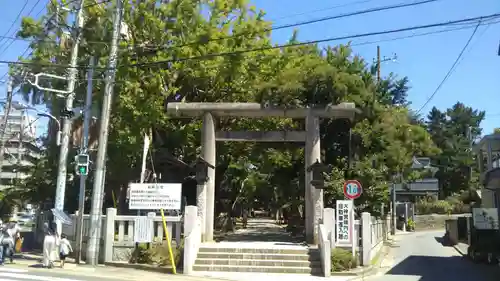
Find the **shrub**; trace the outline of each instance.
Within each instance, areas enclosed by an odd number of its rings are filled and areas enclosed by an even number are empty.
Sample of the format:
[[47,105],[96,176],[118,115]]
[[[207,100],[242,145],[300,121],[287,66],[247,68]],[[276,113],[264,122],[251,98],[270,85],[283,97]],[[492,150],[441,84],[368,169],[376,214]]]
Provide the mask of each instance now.
[[466,213],[470,212],[470,207],[468,204],[464,204],[459,197],[455,196],[451,196],[443,200],[437,200],[437,198],[429,196],[425,198],[418,201],[415,205],[416,213],[421,215],[432,214],[459,214]]
[[[132,263],[146,264],[150,264],[162,266],[171,266],[170,257],[167,244],[165,242],[161,244],[153,244],[149,250],[146,243],[140,243],[138,247],[134,251],[129,262]],[[181,268],[183,259],[183,250],[184,242],[182,239],[180,247],[172,246],[173,254],[175,263],[177,268]]]
[[338,248],[336,248],[332,250],[331,259],[331,270],[335,272],[344,271],[346,271],[354,268],[357,267],[357,260],[356,255],[354,258],[351,251],[346,250]]

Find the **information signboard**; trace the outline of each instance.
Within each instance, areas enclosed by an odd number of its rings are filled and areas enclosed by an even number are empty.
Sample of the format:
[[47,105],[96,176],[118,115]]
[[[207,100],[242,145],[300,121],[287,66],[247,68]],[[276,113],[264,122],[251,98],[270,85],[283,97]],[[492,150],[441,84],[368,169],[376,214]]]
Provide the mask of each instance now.
[[134,219],[134,242],[139,243],[148,243],[152,242],[153,234],[153,223],[154,223],[152,218],[144,216],[142,216]]
[[353,242],[354,215],[353,210],[353,200],[337,200],[336,205],[336,242],[337,246],[344,246],[342,247],[352,246]]
[[146,184],[133,183],[129,184],[130,193],[129,204],[129,209],[134,210],[156,210],[160,209],[169,210],[181,210],[182,184],[178,183],[144,183]]
[[498,208],[473,208],[472,210],[473,224],[476,229],[487,230],[498,230],[499,228]]

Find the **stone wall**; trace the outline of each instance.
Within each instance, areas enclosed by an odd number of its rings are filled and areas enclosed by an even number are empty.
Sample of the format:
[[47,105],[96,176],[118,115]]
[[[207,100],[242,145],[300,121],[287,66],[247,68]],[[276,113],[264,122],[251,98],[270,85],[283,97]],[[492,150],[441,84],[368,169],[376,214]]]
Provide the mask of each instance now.
[[415,220],[415,230],[423,230],[444,229],[445,227],[445,221],[452,218],[456,218],[469,215],[470,214],[461,214],[445,215],[435,214],[431,214],[429,215],[416,215]]

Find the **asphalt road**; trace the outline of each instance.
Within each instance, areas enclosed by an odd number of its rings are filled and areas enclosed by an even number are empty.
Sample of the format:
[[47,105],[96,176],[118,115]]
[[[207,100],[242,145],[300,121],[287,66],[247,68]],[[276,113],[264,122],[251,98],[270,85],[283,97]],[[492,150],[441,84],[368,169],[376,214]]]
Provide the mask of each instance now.
[[365,279],[371,281],[441,281],[445,280],[456,281],[496,281],[500,280],[500,267],[474,263],[459,254],[453,247],[445,246],[441,243],[444,231],[430,231],[425,232],[416,232],[411,234],[399,236],[396,245],[391,249],[388,259],[392,259],[393,265],[386,273]]

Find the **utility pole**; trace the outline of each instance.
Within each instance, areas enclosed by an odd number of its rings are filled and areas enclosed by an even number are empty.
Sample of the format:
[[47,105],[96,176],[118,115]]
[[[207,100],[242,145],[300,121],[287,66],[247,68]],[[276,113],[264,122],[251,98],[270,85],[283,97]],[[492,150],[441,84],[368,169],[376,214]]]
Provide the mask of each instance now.
[[377,46],[377,83],[381,82],[380,81],[381,71],[381,65],[380,50],[380,46]]
[[381,79],[381,63],[389,61],[391,61],[395,62],[397,59],[397,55],[394,53],[392,58],[386,57],[384,56],[382,60],[381,55],[381,51],[380,46],[377,46],[377,58],[373,60],[376,64],[376,69],[377,83],[379,83]]
[[[71,131],[71,125],[72,121],[71,118],[66,117],[63,121],[62,136],[58,165],[58,171],[55,201],[55,210],[63,211],[64,207],[65,193],[67,169],[67,159],[69,147],[69,139]],[[80,4],[74,24],[73,32],[75,33],[74,40],[71,52],[70,66],[68,78],[67,92],[69,93],[66,99],[65,110],[68,111],[72,111],[75,94],[74,91],[77,75],[77,71],[76,69],[78,56],[79,46],[81,40],[82,34],[81,30],[84,23],[84,0],[80,0]],[[62,229],[62,225],[60,221],[56,220],[57,228],[57,233],[61,233]]]
[[[472,126],[469,125],[467,128],[467,136],[469,143],[469,151],[471,154],[472,156],[473,150],[473,139],[472,130]],[[471,164],[469,168],[469,184],[471,184],[473,171],[473,165]],[[469,187],[470,189],[470,186]]]
[[99,250],[102,221],[101,217],[104,191],[104,181],[106,165],[107,147],[109,123],[116,72],[118,46],[120,35],[120,29],[123,10],[123,0],[117,0],[116,5],[113,23],[113,30],[112,39],[105,84],[105,88],[100,125],[99,139],[98,140],[99,145],[97,157],[92,197],[92,204],[90,216],[90,237],[87,252],[87,261],[94,266],[98,264]]
[[[89,62],[89,66],[87,74],[87,89],[84,112],[83,131],[82,141],[80,150],[80,154],[88,154],[89,131],[90,123],[92,116],[91,107],[92,109],[93,78],[95,63],[95,59],[92,55]],[[83,222],[85,202],[85,195],[86,183],[87,175],[80,175],[79,203],[78,214],[78,222],[76,228],[77,241],[76,242],[76,263],[79,264],[81,259],[82,246],[83,226]]]
[[8,116],[9,116],[12,105],[13,90],[12,87],[12,79],[10,76],[9,79],[7,83],[7,102],[4,111],[3,122],[0,133],[1,146],[0,147],[0,175],[1,175],[3,164],[5,151],[5,147],[7,140],[6,136],[5,135],[7,129],[8,121]]

